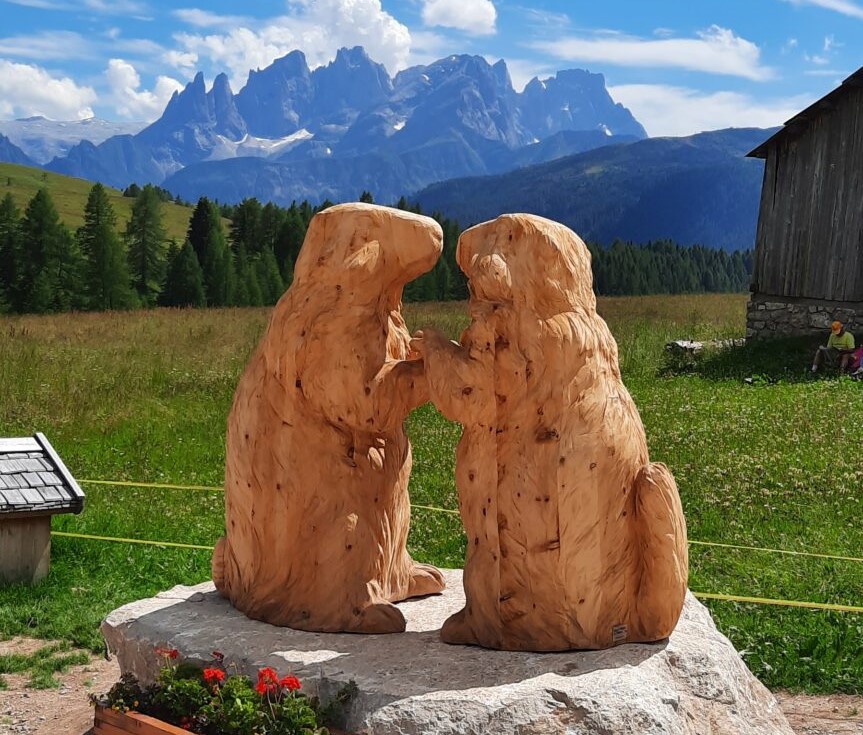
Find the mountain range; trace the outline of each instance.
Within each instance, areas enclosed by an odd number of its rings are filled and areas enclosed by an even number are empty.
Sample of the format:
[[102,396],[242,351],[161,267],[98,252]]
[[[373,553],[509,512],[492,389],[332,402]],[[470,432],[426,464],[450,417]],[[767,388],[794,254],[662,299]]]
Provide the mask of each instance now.
[[[121,125],[94,119],[63,124],[39,118],[0,122],[0,160],[27,165],[41,164],[49,170],[118,187],[153,182],[191,202],[203,195],[229,204],[251,197],[280,204],[355,200],[363,190],[385,204],[405,195],[428,211],[438,211],[467,225],[507,211],[528,211],[562,221],[586,238],[605,245],[617,238],[638,242],[660,239],[732,249],[753,247],[763,163],[744,156],[771,134],[772,130],[746,129],[715,131],[682,138],[649,138],[631,112],[611,98],[601,74],[565,69],[546,79],[533,79],[519,94],[513,88],[505,62],[490,64],[480,56],[457,55],[390,75],[359,47],[339,50],[331,64],[310,70],[303,53],[295,50],[265,68],[251,71],[245,85],[235,95],[225,74],[218,75],[209,89],[200,73],[169,101],[160,119],[141,129],[133,122],[123,134],[111,135]],[[45,163],[49,150],[66,151]]]
[[361,47],[339,50],[332,62],[311,71],[302,52],[293,51],[265,68],[252,71],[242,89],[235,95],[225,74],[218,75],[208,91],[202,73],[171,98],[161,118],[134,135],[116,135],[98,144],[84,140],[45,165],[50,170],[122,187],[132,182],[161,184],[190,199],[203,194],[228,202],[254,195],[281,203],[307,198],[314,201],[355,198],[364,187],[382,201],[451,177],[502,172],[528,163],[613,142],[633,141],[647,137],[642,126],[627,109],[610,98],[603,75],[580,70],[559,71],[553,78],[532,80],[521,93],[515,92],[504,60],[491,65],[481,56],[450,56],[428,65],[411,67],[391,78],[384,66],[373,61]]
[[97,145],[110,137],[125,134],[136,134],[147,124],[142,122],[119,122],[103,120],[95,117],[71,121],[54,121],[39,115],[12,120],[0,120],[0,135],[5,136],[30,159],[39,165],[45,164],[55,158],[66,156],[72,147],[85,140]]
[[617,239],[640,243],[668,238],[682,245],[700,244],[730,250],[752,248],[754,244],[764,161],[744,157],[778,129],[743,128],[713,131],[682,138],[652,138],[623,145],[609,146],[496,176],[457,179],[434,184],[417,193],[414,198],[425,211],[440,211],[464,224],[486,221],[506,212],[527,212],[555,219],[575,230],[585,239],[606,245]]

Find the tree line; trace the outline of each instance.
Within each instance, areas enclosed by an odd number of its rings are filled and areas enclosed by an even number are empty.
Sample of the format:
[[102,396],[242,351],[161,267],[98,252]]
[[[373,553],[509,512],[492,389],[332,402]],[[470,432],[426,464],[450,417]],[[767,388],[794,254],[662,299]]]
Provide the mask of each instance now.
[[[121,232],[107,190],[97,183],[90,190],[84,210],[84,223],[74,233],[62,223],[47,188],[37,192],[21,213],[10,193],[0,202],[0,311],[27,313],[167,307],[196,307],[257,306],[274,304],[292,281],[293,267],[312,217],[332,202],[314,206],[305,201],[283,207],[249,198],[236,205],[219,204],[203,197],[195,204],[183,243],[167,239],[162,216],[162,203],[178,200],[159,187],[131,185],[123,194],[133,199],[130,219]],[[600,295],[627,295],[713,291],[735,292],[747,290],[752,268],[752,251],[728,253],[703,247],[682,247],[666,240],[641,246],[617,241],[607,249],[591,244],[595,291]],[[467,281],[454,259],[461,228],[457,222],[433,212],[444,233],[443,255],[433,269],[405,287],[404,301],[462,300],[468,297]],[[418,213],[421,209],[402,198],[393,206]],[[359,201],[372,202],[371,194],[363,191]]]

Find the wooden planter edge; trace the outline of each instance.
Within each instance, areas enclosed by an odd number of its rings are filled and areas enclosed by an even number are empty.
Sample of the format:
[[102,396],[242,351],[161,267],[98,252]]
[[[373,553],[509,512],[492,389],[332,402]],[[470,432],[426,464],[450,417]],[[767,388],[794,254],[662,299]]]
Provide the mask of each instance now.
[[95,710],[93,735],[125,735],[129,733],[136,735],[188,735],[188,731],[148,716],[133,712],[121,713],[97,704]]
[[[188,731],[154,718],[134,712],[121,713],[100,705],[96,705],[95,710],[93,735],[125,735],[129,734],[138,735],[188,735]],[[353,735],[340,729],[329,727],[330,735]]]

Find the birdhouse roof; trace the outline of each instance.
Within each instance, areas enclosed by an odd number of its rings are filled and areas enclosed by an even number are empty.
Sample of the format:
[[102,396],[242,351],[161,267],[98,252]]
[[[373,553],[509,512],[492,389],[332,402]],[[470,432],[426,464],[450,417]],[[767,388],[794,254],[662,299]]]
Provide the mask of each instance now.
[[0,438],[0,517],[21,514],[31,515],[67,513],[80,513],[83,507],[85,495],[46,437],[38,432],[33,437],[15,438]]

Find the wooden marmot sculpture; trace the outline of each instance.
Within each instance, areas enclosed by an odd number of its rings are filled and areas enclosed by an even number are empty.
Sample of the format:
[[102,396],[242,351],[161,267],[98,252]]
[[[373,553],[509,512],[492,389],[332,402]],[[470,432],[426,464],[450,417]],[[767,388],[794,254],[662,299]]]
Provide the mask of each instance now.
[[382,633],[404,631],[404,617],[391,602],[440,591],[445,585],[438,569],[413,562],[405,547],[411,513],[407,491],[412,452],[402,425],[409,411],[429,399],[420,361],[407,361],[410,337],[400,313],[402,286],[433,267],[442,249],[442,229],[430,218],[361,203],[330,207],[313,218],[296,264],[293,284],[276,305],[265,334],[238,385],[227,424],[225,490],[226,536],[219,540],[213,556],[213,576],[217,589],[250,618],[309,631]]
[[432,402],[449,418],[465,426],[456,458],[456,481],[467,544],[464,578],[466,607],[448,619],[442,630],[442,640],[508,650],[545,651],[605,648],[619,643],[655,641],[668,636],[676,625],[684,602],[688,567],[685,522],[674,479],[664,464],[649,464],[645,435],[636,407],[621,380],[616,342],[596,311],[589,252],[577,235],[562,225],[533,215],[505,215],[464,232],[458,244],[457,261],[469,278],[471,322],[459,346],[435,332],[420,333],[413,346],[423,355]]

